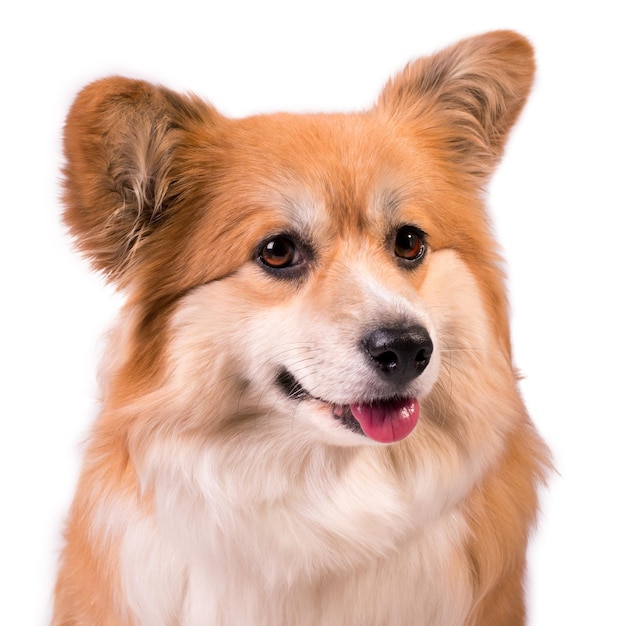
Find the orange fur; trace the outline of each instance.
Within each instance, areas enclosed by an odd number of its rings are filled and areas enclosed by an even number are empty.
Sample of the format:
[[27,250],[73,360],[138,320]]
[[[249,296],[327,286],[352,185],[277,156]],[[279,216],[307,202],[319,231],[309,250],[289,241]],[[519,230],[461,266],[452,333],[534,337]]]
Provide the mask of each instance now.
[[[388,83],[372,110],[350,115],[273,115],[229,120],[203,101],[136,80],[115,77],[95,82],[78,95],[65,128],[65,219],[80,248],[128,296],[104,364],[102,410],[91,435],[75,501],[71,509],[56,590],[54,625],[207,624],[414,624],[523,625],[525,552],[538,507],[536,491],[550,466],[549,454],[526,415],[512,363],[506,297],[500,259],[484,206],[484,190],[531,88],[534,66],[531,45],[517,34],[503,31],[472,38],[412,64]],[[364,340],[375,326],[409,325],[424,327],[435,345],[424,372],[384,393],[386,382],[363,355]],[[376,443],[338,423],[340,409],[395,401],[418,400],[422,414],[411,434],[392,444]],[[273,272],[260,260],[259,245],[280,235],[293,238],[304,263]],[[404,225],[418,226],[428,244],[424,260],[404,262],[390,243]],[[297,375],[300,397],[280,390],[281,371]]]

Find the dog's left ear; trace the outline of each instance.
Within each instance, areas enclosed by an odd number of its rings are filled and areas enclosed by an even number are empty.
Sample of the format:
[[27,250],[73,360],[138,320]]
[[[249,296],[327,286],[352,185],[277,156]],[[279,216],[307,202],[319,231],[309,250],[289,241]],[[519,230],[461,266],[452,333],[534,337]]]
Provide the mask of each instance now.
[[450,150],[446,156],[459,165],[465,173],[477,178],[480,185],[492,173],[502,154],[509,131],[519,116],[532,85],[535,67],[532,45],[519,34],[509,31],[496,31],[464,40],[430,57],[422,58],[410,64],[384,88],[378,103],[378,109],[395,119],[417,125],[414,132],[437,133],[436,140]]

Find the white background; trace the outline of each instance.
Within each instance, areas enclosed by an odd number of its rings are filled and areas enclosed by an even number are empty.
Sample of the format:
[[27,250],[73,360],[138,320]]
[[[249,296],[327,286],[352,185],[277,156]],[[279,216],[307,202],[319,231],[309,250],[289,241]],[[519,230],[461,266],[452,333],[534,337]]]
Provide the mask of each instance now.
[[62,520],[71,498],[79,464],[80,444],[95,413],[96,367],[100,337],[114,316],[117,300],[72,250],[59,221],[60,137],[64,116],[77,90],[91,80],[113,72],[150,79],[180,90],[191,90],[213,102],[222,112],[235,116],[273,110],[346,110],[368,106],[389,76],[411,59],[469,35],[496,28],[513,28],[527,35],[536,46],[539,70],[536,87],[493,184],[490,201],[496,227],[509,266],[515,360],[526,377],[522,389],[536,424],[554,450],[558,471],[544,496],[542,523],[530,550],[529,595],[531,626],[625,624],[625,424],[624,188],[626,137],[624,18],[617,2],[484,1],[374,2],[210,2],[73,2],[6,2],[0,12],[0,235],[1,239],[0,454],[0,625],[46,624]]

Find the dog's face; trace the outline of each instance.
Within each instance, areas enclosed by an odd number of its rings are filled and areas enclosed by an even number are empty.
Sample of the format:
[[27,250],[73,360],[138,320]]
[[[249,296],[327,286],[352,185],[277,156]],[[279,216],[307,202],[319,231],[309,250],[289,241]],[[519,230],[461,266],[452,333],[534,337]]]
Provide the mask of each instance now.
[[[262,413],[282,413],[290,422],[302,420],[333,442],[351,444],[372,440],[388,442],[402,439],[412,431],[418,419],[420,401],[437,379],[439,355],[437,331],[420,290],[430,265],[429,220],[425,208],[424,178],[405,166],[402,143],[389,137],[388,129],[375,115],[264,118],[239,122],[241,164],[231,161],[233,179],[243,181],[228,187],[228,198],[216,199],[219,204],[232,204],[238,219],[229,235],[242,257],[222,279],[199,288],[189,299],[207,318],[207,324],[186,324],[186,305],[178,313],[180,327],[208,333],[207,339],[225,357],[222,374],[237,378],[242,390],[238,402],[252,401]],[[215,309],[221,309],[228,318],[214,322]],[[199,362],[195,379],[207,363]]]
[[482,203],[482,189],[500,156],[508,130],[519,113],[532,79],[532,61],[527,43],[511,33],[498,33],[467,42],[413,65],[387,85],[374,109],[354,115],[260,116],[239,120],[226,119],[205,103],[136,81],[114,78],[92,85],[79,96],[67,123],[66,220],[95,264],[130,293],[122,368],[126,371],[122,395],[157,398],[166,428],[209,432],[286,432],[292,437],[346,446],[396,442],[413,435],[421,410],[426,432],[444,428],[456,437],[463,427],[449,410],[444,425],[439,403],[451,401],[452,387],[476,386],[475,394],[489,392],[479,368],[484,353],[508,355],[506,308],[497,257]]

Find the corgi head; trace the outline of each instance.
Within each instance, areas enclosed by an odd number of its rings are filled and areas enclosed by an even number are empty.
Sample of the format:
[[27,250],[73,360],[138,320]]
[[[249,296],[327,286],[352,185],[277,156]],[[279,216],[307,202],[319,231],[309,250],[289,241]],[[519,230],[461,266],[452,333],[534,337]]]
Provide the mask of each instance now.
[[122,341],[110,387],[110,403],[119,406],[141,401],[151,416],[150,428],[205,433],[277,432],[342,446],[395,442],[420,435],[415,431],[421,411],[426,430],[446,428],[458,440],[463,428],[480,428],[462,422],[462,410],[446,411],[456,393],[474,407],[476,396],[503,382],[484,372],[486,362],[500,364],[507,385],[512,386],[506,304],[498,257],[483,203],[484,190],[529,92],[535,68],[528,41],[511,32],[496,32],[469,39],[410,65],[387,84],[374,108],[356,114],[266,115],[230,120],[196,97],[180,95],[144,82],[116,77],[95,82],[80,93],[68,117],[65,133],[65,219],[79,246],[97,268],[128,294]]

